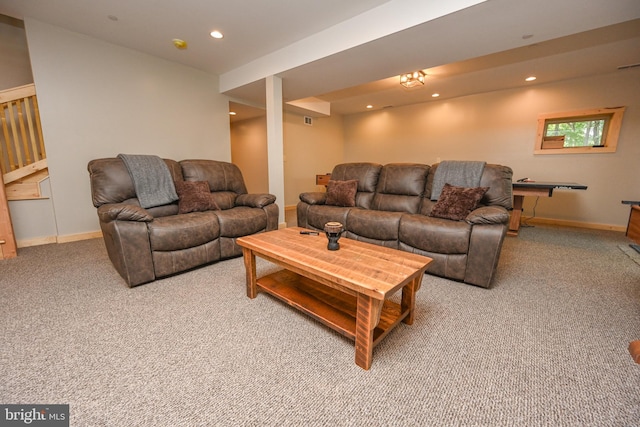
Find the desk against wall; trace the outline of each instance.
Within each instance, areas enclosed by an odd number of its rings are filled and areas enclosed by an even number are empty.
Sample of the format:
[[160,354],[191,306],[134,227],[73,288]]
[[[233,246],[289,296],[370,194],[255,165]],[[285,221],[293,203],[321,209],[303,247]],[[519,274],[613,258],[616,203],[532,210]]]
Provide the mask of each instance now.
[[639,252],[640,252],[640,201],[624,201],[624,199],[621,203],[631,205],[629,219],[625,235],[635,242],[637,244],[632,246],[633,248]]
[[571,182],[513,182],[513,197],[514,195],[513,209],[510,220],[508,235],[517,236],[519,231],[524,201],[525,196],[548,197],[552,197],[554,190],[586,190],[588,186]]

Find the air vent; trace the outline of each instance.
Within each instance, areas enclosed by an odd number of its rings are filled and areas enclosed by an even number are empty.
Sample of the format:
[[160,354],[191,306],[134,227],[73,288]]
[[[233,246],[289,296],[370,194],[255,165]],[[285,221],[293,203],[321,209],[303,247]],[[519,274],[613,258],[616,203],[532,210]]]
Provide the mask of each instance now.
[[312,117],[308,116],[304,116],[304,124],[310,126],[314,125],[313,124],[313,120]]
[[621,70],[633,68],[640,67],[640,63],[635,63],[637,64],[633,64],[618,66],[617,69],[620,70]]

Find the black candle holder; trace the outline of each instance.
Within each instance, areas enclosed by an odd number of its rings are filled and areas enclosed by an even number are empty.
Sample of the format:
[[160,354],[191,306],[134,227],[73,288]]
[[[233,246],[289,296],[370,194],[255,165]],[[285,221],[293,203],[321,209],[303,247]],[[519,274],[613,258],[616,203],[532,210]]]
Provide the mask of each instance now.
[[338,241],[344,231],[343,225],[338,222],[329,222],[325,224],[324,230],[326,235],[328,239],[328,244],[327,249],[331,251],[339,250],[339,245]]

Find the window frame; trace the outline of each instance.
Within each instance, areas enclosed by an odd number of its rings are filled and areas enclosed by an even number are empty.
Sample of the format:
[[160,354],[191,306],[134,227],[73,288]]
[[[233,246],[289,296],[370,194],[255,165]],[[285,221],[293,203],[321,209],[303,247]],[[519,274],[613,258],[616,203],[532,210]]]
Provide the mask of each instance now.
[[[626,107],[616,107],[614,108],[604,108],[555,113],[542,114],[538,116],[538,123],[536,140],[534,148],[534,154],[589,154],[612,153],[616,152],[619,134],[624,114]],[[606,120],[604,126],[602,138],[604,142],[602,146],[565,147],[559,148],[542,148],[546,126],[548,122],[556,123],[564,121],[575,121],[588,120],[593,118],[603,118]]]

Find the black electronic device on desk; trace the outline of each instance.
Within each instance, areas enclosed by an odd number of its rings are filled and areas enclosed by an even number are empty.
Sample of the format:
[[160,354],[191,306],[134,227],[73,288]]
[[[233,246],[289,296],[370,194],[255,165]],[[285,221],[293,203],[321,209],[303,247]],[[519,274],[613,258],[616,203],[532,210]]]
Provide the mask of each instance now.
[[520,222],[523,208],[524,196],[545,197],[552,197],[554,189],[563,190],[587,190],[587,185],[580,184],[573,182],[552,182],[536,181],[530,178],[522,178],[512,183],[513,201],[513,209],[511,215],[511,219],[508,232],[509,235],[517,235],[520,227]]
[[513,189],[523,188],[527,188],[550,189],[550,190],[557,189],[585,190],[588,188],[587,185],[580,184],[573,182],[550,182],[536,181],[529,178],[523,178],[513,183]]

